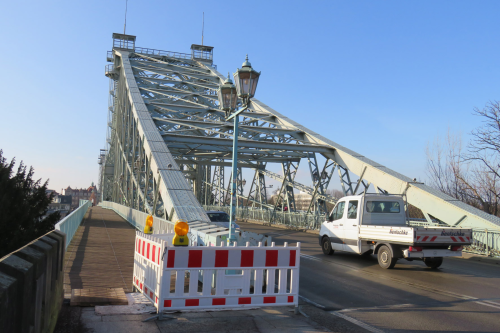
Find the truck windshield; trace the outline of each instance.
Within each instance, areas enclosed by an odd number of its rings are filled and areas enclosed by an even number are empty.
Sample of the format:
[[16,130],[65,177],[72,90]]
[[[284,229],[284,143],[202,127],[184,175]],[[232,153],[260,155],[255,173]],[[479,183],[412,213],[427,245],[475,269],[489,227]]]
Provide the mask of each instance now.
[[399,202],[391,201],[368,201],[367,200],[366,205],[367,212],[374,213],[399,213],[400,211],[400,204]]
[[329,218],[329,221],[333,221],[341,219],[343,217],[345,202],[338,202]]

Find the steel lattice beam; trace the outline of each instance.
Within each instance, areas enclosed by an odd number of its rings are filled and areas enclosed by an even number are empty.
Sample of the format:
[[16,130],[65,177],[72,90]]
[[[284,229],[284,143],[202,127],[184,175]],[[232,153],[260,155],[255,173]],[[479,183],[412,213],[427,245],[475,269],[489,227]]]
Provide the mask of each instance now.
[[[209,221],[199,202],[223,204],[225,199],[224,167],[229,165],[233,133],[232,125],[224,120],[224,112],[218,109],[217,88],[225,79],[211,63],[189,58],[188,55],[165,51],[152,54],[149,49],[114,49],[114,68],[108,67],[106,73],[112,80],[110,91],[108,146],[102,167],[102,195],[138,208],[171,218]],[[314,196],[310,209],[324,214],[325,202],[336,202],[335,198],[325,194],[336,166],[344,194],[353,194],[365,191],[371,184],[390,193],[405,194],[409,203],[421,209],[426,216],[430,215],[450,225],[470,226],[484,228],[500,228],[500,219],[469,206],[423,184],[414,181],[302,126],[256,99],[252,99],[248,109],[240,115],[239,128],[238,166],[257,170],[251,183],[249,196],[242,195],[241,187],[237,196],[263,207],[266,194],[264,176],[282,181],[283,199],[292,211],[294,207],[293,187]],[[297,183],[293,178],[300,160],[307,158],[313,154],[323,155],[327,162],[321,171],[316,160],[309,159],[312,187]],[[283,164],[283,175],[277,175],[264,168],[271,163]],[[186,175],[192,184],[188,183],[178,163],[189,169]],[[214,175],[209,173],[213,165]],[[314,178],[315,173],[321,177]]]

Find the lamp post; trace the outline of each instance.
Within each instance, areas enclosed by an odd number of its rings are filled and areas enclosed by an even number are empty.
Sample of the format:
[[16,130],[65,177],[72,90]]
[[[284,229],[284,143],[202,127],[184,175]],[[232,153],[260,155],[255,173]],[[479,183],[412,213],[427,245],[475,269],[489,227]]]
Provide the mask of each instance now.
[[[248,60],[248,54],[241,68],[237,70],[233,75],[236,83],[236,87],[233,83],[228,72],[228,77],[224,84],[220,86],[218,93],[219,104],[221,109],[225,111],[226,115],[226,121],[233,120],[234,124],[233,139],[232,162],[232,170],[230,211],[229,236],[228,243],[232,244],[235,240],[233,224],[236,219],[237,194],[236,190],[237,186],[237,154],[238,132],[239,115],[248,108],[251,99],[255,94],[256,89],[260,73],[254,70]],[[242,108],[237,111],[237,102],[238,98],[242,99]]]

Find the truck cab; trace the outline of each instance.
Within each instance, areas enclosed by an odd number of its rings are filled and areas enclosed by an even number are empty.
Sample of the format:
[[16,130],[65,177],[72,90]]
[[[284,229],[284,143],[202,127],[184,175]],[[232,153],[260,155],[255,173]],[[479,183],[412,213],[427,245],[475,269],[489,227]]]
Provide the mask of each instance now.
[[[441,265],[443,256],[461,256],[461,246],[471,244],[472,233],[470,229],[443,227],[420,227],[416,228],[408,226],[405,209],[405,203],[401,196],[380,194],[364,194],[353,196],[347,196],[340,199],[321,227],[319,237],[319,242],[325,254],[333,254],[335,250],[360,254],[377,254],[380,266],[384,268],[392,268],[398,259],[417,260],[423,260],[430,268],[436,268]],[[453,237],[458,234],[462,237]]]
[[[323,224],[320,231],[320,235],[328,235],[331,240],[333,250],[358,253],[364,253],[373,250],[373,246],[367,244],[359,239],[358,234],[360,225],[377,225],[406,227],[406,218],[404,208],[404,202],[401,198],[396,196],[376,195],[358,195],[344,197],[339,200],[326,221]],[[366,210],[361,208],[366,206]]]

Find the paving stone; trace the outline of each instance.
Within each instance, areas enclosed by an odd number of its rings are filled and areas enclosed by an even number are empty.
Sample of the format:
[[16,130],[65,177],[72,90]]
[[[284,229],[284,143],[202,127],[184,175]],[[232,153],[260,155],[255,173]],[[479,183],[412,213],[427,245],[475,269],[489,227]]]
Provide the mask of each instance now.
[[149,322],[135,321],[121,321],[117,322],[93,322],[85,323],[85,327],[90,330],[94,333],[159,333],[160,331],[158,327],[154,321]]

